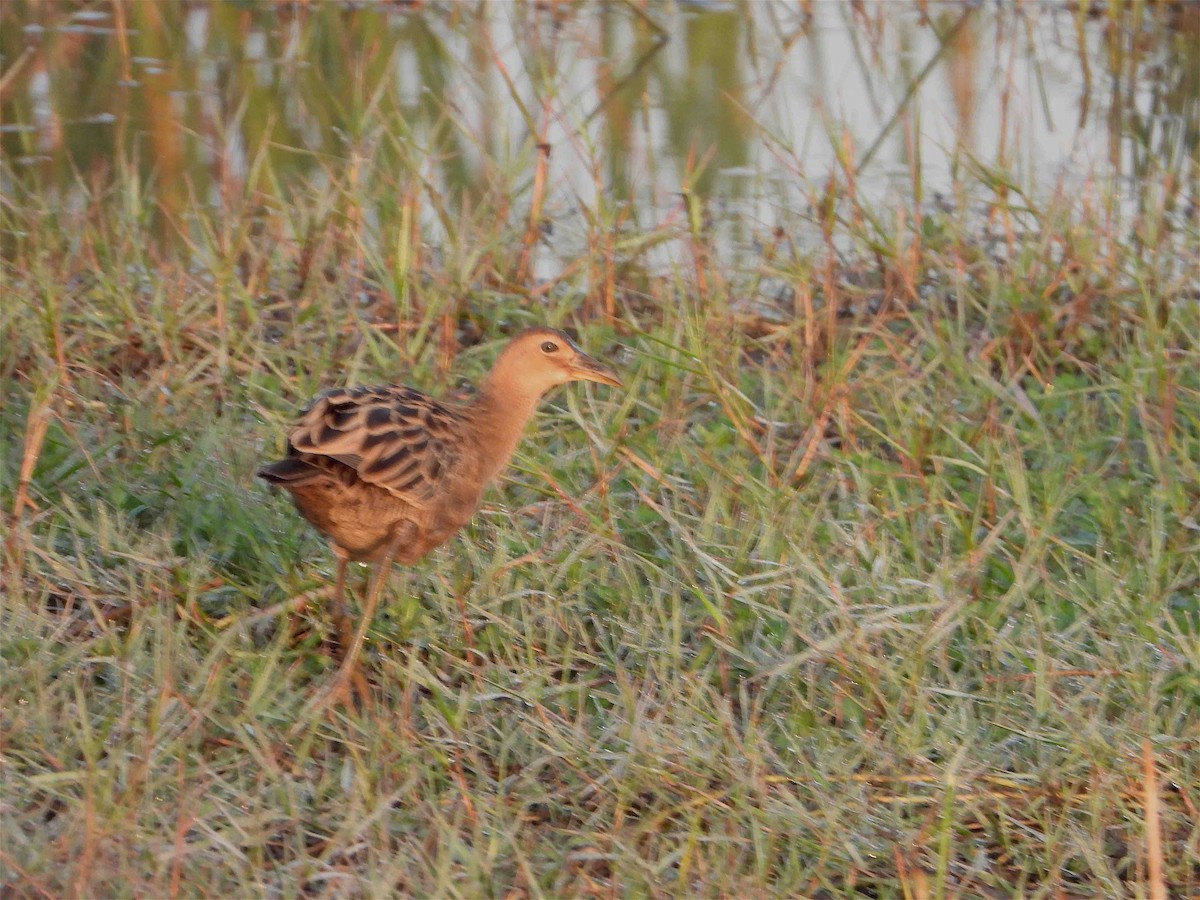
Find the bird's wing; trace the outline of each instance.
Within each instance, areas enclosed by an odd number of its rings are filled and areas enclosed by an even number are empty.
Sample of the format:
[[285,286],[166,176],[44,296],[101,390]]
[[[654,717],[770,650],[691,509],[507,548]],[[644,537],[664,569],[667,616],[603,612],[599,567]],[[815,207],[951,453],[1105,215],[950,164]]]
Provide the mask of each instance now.
[[417,507],[428,505],[438,493],[439,483],[454,469],[462,455],[461,413],[413,389],[401,386],[338,388],[319,396],[305,409],[289,436],[290,445],[298,452],[330,457],[354,469],[361,480],[374,485]]

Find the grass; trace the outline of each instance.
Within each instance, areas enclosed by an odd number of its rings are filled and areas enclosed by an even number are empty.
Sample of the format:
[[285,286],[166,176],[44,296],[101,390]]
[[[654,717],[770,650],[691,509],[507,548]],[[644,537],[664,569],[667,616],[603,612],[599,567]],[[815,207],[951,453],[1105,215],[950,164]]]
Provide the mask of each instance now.
[[[812,190],[810,213],[785,213],[780,233],[818,236],[802,247],[765,230],[756,253],[730,252],[697,216],[637,230],[599,193],[583,217],[581,252],[554,281],[523,290],[537,223],[519,213],[542,208],[533,141],[473,195],[452,199],[366,152],[351,171],[329,161],[324,179],[280,175],[264,141],[244,187],[219,214],[194,198],[172,219],[131,169],[99,187],[80,178],[75,205],[49,203],[37,188],[5,198],[0,498],[4,514],[0,883],[17,896],[573,895],[818,896],[1194,896],[1200,884],[1200,317],[1195,272],[1200,237],[1168,177],[1142,184],[1139,208],[1124,213],[1105,193],[1026,198],[984,166],[964,167],[953,205],[876,208],[857,198],[852,167]],[[439,390],[483,372],[506,333],[543,319],[577,328],[584,347],[621,368],[627,390],[571,386],[547,401],[506,480],[460,538],[393,580],[367,646],[373,695],[362,709],[315,715],[307,704],[332,669],[321,649],[332,557],[294,511],[251,477],[257,463],[276,454],[293,410],[324,385],[395,378]],[[672,247],[670,267],[642,265],[645,252]],[[422,232],[443,229],[436,255]]]

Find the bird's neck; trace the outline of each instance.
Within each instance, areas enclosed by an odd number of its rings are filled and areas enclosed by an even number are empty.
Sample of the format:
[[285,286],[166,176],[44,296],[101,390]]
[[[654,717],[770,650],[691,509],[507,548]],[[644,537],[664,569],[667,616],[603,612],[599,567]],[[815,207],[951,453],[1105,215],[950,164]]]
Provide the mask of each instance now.
[[472,416],[482,452],[483,473],[485,482],[491,482],[507,464],[511,458],[529,421],[533,417],[541,397],[540,393],[514,390],[509,386],[499,390],[493,379],[488,378],[472,404]]

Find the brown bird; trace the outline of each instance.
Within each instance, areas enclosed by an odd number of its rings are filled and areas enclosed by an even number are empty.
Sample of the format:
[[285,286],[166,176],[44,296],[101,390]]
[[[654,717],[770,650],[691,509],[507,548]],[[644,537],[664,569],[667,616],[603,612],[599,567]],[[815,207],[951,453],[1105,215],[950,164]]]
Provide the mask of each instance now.
[[[288,436],[287,457],[258,469],[258,476],[289,491],[298,511],[329,540],[337,560],[333,610],[344,657],[333,689],[340,691],[356,676],[356,661],[392,562],[412,564],[455,534],[475,514],[485,489],[507,464],[542,395],[553,386],[582,379],[614,386],[623,384],[614,371],[583,352],[564,332],[539,326],[514,337],[501,352],[477,396],[467,403],[436,400],[410,387],[395,385],[333,389],[317,397],[303,412]],[[351,633],[345,602],[345,570],[350,560],[376,564],[358,628]]]

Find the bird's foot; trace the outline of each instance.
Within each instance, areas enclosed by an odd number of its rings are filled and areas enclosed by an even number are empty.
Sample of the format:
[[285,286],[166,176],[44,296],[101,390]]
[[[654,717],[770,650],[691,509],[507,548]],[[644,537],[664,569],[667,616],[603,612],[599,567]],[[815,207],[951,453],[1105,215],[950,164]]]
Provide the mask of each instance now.
[[370,696],[370,686],[358,665],[343,663],[333,678],[331,686],[337,699],[347,705],[364,703]]
[[326,633],[321,645],[323,651],[340,664],[344,664],[349,648],[353,645],[354,629],[354,622],[349,616],[333,613],[333,633]]
[[370,685],[356,664],[349,664],[344,660],[336,672],[318,691],[311,701],[310,709],[314,712],[325,711],[337,706],[349,709],[360,710],[370,697]]

